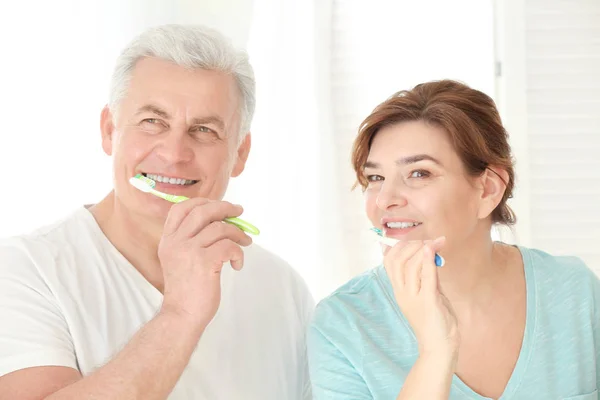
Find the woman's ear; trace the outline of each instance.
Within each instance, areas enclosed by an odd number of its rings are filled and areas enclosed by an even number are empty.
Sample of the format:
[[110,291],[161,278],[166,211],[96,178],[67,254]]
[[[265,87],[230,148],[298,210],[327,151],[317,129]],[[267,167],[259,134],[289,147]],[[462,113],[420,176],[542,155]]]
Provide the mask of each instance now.
[[480,219],[484,219],[491,215],[503,198],[509,180],[509,176],[507,171],[503,169],[490,166],[484,172],[479,179],[480,179],[482,189],[479,207],[478,216]]

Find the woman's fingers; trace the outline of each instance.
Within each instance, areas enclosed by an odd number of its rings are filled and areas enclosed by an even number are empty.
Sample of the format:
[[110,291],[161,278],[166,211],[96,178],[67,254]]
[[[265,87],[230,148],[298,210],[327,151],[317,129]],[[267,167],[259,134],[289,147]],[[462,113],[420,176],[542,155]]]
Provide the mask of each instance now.
[[386,255],[384,259],[384,265],[392,284],[402,290],[406,284],[405,268],[407,261],[415,255],[423,245],[423,242],[419,241],[413,241],[409,242],[400,242],[395,245],[391,249]]

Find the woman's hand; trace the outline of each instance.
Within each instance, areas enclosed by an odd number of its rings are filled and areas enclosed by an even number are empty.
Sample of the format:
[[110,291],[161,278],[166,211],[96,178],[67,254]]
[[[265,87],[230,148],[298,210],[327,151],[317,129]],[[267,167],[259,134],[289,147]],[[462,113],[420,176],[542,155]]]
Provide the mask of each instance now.
[[426,355],[434,355],[438,357],[450,357],[454,364],[458,356],[459,338],[457,319],[447,298],[441,293],[438,278],[438,272],[434,262],[435,254],[443,245],[446,238],[442,237],[432,241],[418,241],[400,242],[386,252],[384,259],[384,265],[393,288],[396,302],[413,329],[417,339],[421,356]]

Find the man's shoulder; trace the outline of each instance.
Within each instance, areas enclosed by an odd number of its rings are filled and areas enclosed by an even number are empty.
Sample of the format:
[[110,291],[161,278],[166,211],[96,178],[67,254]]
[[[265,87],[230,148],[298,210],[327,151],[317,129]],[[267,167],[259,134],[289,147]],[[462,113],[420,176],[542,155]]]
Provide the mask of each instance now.
[[4,273],[18,273],[28,269],[41,267],[55,264],[60,258],[61,253],[68,252],[77,247],[77,242],[84,240],[86,228],[82,220],[82,209],[53,223],[45,225],[29,233],[4,238],[0,239],[0,270]]
[[296,301],[305,301],[312,303],[312,296],[305,281],[299,272],[291,265],[281,257],[273,252],[257,244],[253,244],[244,248],[244,267],[240,274],[250,277],[261,285],[268,286],[272,285],[285,292],[291,293],[296,299]]
[[253,244],[244,248],[244,263],[257,273],[262,274],[267,274],[273,277],[277,277],[295,280],[303,280],[298,273],[288,262],[278,255],[271,251],[257,244]]

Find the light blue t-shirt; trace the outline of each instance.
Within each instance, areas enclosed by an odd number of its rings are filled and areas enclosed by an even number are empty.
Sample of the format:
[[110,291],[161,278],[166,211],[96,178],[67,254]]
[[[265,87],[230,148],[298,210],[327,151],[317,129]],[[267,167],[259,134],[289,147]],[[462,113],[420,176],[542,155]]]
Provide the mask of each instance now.
[[[527,297],[526,326],[521,350],[514,370],[501,399],[544,399],[597,400],[600,382],[600,328],[598,319],[600,310],[600,280],[579,259],[572,257],[554,257],[541,251],[520,247],[524,263]],[[394,299],[393,290],[384,268],[380,266],[353,279],[318,304],[308,335],[310,373],[315,400],[332,399],[368,399],[395,400],[418,355],[418,345],[408,322],[402,315]],[[454,375],[450,396],[451,400],[481,400],[486,398],[476,393]]]

